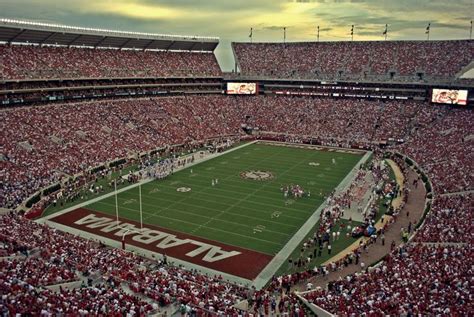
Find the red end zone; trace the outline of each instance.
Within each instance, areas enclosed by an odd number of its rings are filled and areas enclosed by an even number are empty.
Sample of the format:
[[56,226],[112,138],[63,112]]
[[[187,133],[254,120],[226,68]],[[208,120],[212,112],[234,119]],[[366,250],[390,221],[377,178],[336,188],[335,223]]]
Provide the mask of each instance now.
[[154,252],[167,255],[188,262],[236,276],[251,280],[255,279],[262,270],[271,261],[272,256],[239,247],[226,245],[221,243],[151,225],[144,225],[143,230],[140,230],[140,223],[120,217],[118,226],[116,220],[113,216],[90,210],[80,208],[49,219],[51,221],[114,240],[121,241],[124,234],[126,234],[125,241],[126,245],[131,245]]

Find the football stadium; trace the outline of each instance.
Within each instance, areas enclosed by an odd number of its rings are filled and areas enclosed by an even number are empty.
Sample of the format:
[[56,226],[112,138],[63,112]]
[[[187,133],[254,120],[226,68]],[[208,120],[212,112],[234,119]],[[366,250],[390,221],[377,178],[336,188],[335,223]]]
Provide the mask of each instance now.
[[320,26],[314,40],[289,41],[286,27],[282,27],[283,40],[255,40],[258,29],[252,27],[246,41],[234,40],[227,44],[233,63],[231,72],[222,67],[217,47],[225,45],[218,37],[174,35],[120,29],[77,26],[29,19],[0,18],[1,193],[0,198],[0,312],[2,316],[466,316],[473,313],[474,203],[474,45],[471,20],[469,37],[462,39],[430,39],[434,22],[421,27],[426,39],[389,39],[390,25],[384,24],[377,40],[356,40],[358,28],[349,22],[347,39],[320,41]]

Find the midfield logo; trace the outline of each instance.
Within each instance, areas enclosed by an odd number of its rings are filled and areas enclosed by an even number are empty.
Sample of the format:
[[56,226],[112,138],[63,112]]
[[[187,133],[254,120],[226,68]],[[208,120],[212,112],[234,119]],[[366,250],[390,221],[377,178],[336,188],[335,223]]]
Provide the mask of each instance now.
[[244,171],[240,173],[240,177],[244,179],[256,180],[258,181],[269,180],[274,178],[274,174],[271,172],[269,171],[252,170],[248,171]]

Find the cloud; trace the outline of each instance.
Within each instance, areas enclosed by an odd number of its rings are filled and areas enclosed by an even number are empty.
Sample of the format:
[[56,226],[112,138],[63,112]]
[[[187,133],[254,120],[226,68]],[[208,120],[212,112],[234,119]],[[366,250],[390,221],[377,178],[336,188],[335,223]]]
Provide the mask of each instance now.
[[84,6],[78,8],[81,12],[92,13],[100,12],[113,14],[130,17],[138,19],[175,19],[183,17],[183,12],[166,6],[158,5],[151,5],[137,1],[115,0],[108,0],[104,1],[91,1]]
[[448,23],[436,22],[431,24],[431,27],[436,28],[446,28],[451,29],[466,30],[468,24],[466,23]]
[[292,27],[290,26],[283,25],[281,26],[273,25],[271,26],[265,26],[260,29],[265,30],[269,30],[273,31],[277,30],[279,31],[286,27],[286,29],[288,29]]
[[289,0],[289,2],[298,3],[359,3],[366,2],[366,0]]

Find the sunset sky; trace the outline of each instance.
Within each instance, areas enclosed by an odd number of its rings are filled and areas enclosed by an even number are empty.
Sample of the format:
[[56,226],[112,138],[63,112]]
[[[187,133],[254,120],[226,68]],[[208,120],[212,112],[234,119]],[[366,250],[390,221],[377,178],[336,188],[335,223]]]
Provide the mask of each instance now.
[[354,40],[383,40],[382,33],[387,23],[389,40],[402,39],[426,39],[425,28],[431,22],[431,39],[454,39],[469,38],[470,22],[473,18],[474,8],[474,0],[252,0],[126,0],[0,0],[0,17],[24,19],[87,27],[92,27],[130,31],[186,35],[219,36],[221,43],[216,51],[218,59],[224,70],[230,70],[233,65],[230,47],[230,41],[247,41],[252,26],[254,42],[269,41],[283,41],[283,27],[287,27],[287,41],[303,41],[316,40],[316,26],[320,26],[320,40],[350,40],[350,27],[354,24]]

